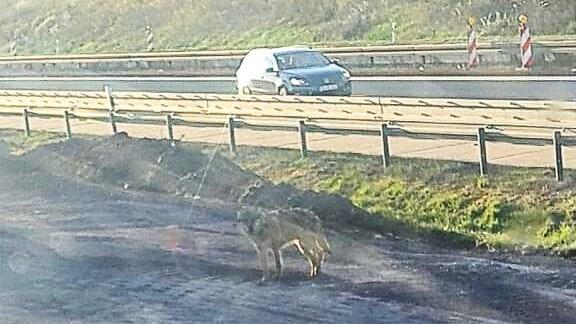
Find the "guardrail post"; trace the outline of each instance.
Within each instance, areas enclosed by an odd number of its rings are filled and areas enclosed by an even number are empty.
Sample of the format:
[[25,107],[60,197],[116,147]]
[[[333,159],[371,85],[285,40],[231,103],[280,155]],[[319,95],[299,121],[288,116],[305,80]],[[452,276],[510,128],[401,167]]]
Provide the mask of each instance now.
[[115,114],[114,111],[110,111],[109,115],[109,119],[112,129],[113,134],[117,134],[118,132],[115,118]]
[[174,136],[173,129],[173,118],[172,114],[167,114],[166,117],[166,125],[168,129],[168,138],[171,146],[175,146]]
[[237,146],[235,132],[235,128],[236,126],[234,117],[229,117],[228,121],[229,131],[229,138],[230,154],[234,156],[238,155],[237,154]]
[[108,103],[108,109],[111,111],[115,111],[115,102],[112,93],[112,89],[110,85],[106,85],[105,84],[104,89]]
[[30,114],[29,109],[25,109],[23,110],[24,124],[25,137],[30,137],[31,135],[30,124],[29,120],[29,116]]
[[72,138],[71,126],[70,121],[70,114],[68,111],[64,111],[64,115],[66,131],[66,135],[68,140],[71,140]]
[[555,169],[556,179],[559,183],[560,182],[564,181],[564,170],[563,163],[562,140],[562,134],[559,130],[554,133],[554,139],[553,139],[555,150]]
[[382,148],[383,168],[387,168],[391,166],[391,157],[389,144],[388,135],[388,125],[384,123],[381,126],[381,132]]
[[307,138],[306,135],[306,126],[305,121],[299,121],[299,126],[298,128],[300,137],[301,147],[301,157],[303,158],[307,158],[308,156]]
[[112,89],[110,85],[106,85],[105,84],[104,89],[108,103],[109,115],[109,120],[112,128],[113,134],[117,134],[118,133],[115,118],[115,104],[114,99],[112,93]]
[[479,128],[478,131],[478,142],[480,158],[480,173],[482,176],[486,176],[488,172],[487,152],[486,147],[486,132],[484,128]]

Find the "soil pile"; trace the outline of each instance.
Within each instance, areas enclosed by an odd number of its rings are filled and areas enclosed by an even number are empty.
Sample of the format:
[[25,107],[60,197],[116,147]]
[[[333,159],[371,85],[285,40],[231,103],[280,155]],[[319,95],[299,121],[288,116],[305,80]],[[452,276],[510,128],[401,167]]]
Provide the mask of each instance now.
[[350,223],[360,219],[367,214],[356,207],[348,200],[338,196],[308,191],[303,191],[288,185],[275,185],[250,172],[246,172],[233,162],[218,154],[207,153],[198,147],[188,146],[171,146],[169,142],[156,140],[131,138],[124,133],[120,133],[108,138],[95,140],[79,139],[42,146],[21,157],[23,163],[51,174],[55,177],[86,181],[100,185],[128,190],[152,192],[190,198],[198,197],[206,199],[214,199],[233,204],[239,203],[269,208],[298,207],[312,210],[326,222]]
[[169,142],[146,139],[132,139],[123,132],[102,140],[76,140],[43,146],[22,157],[29,163],[60,177],[78,179],[107,186],[128,190],[143,191],[187,197],[201,196],[207,198],[214,198],[229,201],[237,200],[243,187],[257,179],[255,175],[243,172],[238,166],[224,158],[217,156],[212,159],[198,148],[190,148],[172,147]]

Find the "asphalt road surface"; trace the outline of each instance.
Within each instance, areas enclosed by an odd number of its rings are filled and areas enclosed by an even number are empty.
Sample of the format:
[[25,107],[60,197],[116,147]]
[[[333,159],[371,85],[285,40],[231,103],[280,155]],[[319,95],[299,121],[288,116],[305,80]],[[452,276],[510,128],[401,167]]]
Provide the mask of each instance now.
[[[353,95],[364,96],[408,97],[433,98],[489,99],[532,100],[559,100],[563,101],[576,100],[576,77],[365,77],[353,79]],[[197,78],[179,77],[170,78],[148,77],[127,77],[123,78],[89,77],[80,78],[0,78],[0,89],[56,90],[101,91],[104,84],[108,84],[118,91],[182,92],[211,93],[235,93],[235,83],[234,78],[222,77]]]
[[234,225],[234,212],[206,203],[179,199],[151,192],[133,192],[96,183],[66,179],[42,169],[41,156],[33,161],[10,156],[0,148],[0,301],[0,322],[5,323],[571,323],[576,316],[576,275],[573,262],[548,257],[503,255],[445,250],[395,237],[361,236],[354,237],[341,233],[329,233],[333,252],[324,268],[324,275],[316,280],[304,278],[304,261],[288,254],[286,279],[279,282],[260,284],[253,250]]

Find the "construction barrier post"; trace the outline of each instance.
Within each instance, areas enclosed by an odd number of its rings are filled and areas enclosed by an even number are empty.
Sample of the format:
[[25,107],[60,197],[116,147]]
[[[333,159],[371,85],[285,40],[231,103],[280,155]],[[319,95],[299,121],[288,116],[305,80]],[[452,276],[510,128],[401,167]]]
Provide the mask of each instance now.
[[468,17],[468,25],[469,29],[468,34],[468,42],[467,46],[468,52],[467,68],[470,69],[478,66],[479,62],[478,49],[478,38],[476,28],[476,19],[473,17]]
[[556,180],[559,182],[565,181],[564,180],[563,155],[562,148],[562,134],[559,130],[554,133],[554,137],[553,141],[555,149],[555,168]]
[[146,25],[148,26],[145,26],[146,40],[146,51],[149,52],[153,52],[154,50],[154,34],[150,25]]
[[388,125],[384,123],[381,126],[381,130],[382,150],[383,166],[385,169],[391,166],[391,157],[389,144],[388,135]]
[[486,132],[484,128],[479,128],[478,131],[478,144],[479,148],[480,168],[480,172],[481,176],[487,176],[488,172],[487,152],[486,145]]
[[306,133],[306,125],[304,121],[299,121],[299,128],[298,126],[300,136],[301,148],[301,157],[303,158],[307,158],[308,156],[308,151]]
[[534,59],[532,47],[532,41],[529,27],[528,26],[528,17],[526,14],[522,14],[519,18],[520,23],[519,30],[520,41],[521,53],[521,64],[520,69],[528,69],[532,67],[534,63]]

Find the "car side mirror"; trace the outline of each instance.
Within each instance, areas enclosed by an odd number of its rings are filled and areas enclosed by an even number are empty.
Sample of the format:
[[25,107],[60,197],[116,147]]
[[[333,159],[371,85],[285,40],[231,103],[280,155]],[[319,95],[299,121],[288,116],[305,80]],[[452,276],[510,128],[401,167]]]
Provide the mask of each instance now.
[[340,63],[339,59],[333,59],[332,58],[331,63],[336,65],[340,65]]
[[273,68],[271,67],[266,69],[266,73],[274,73],[278,72]]

